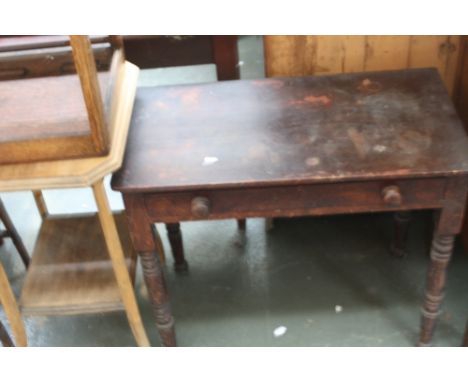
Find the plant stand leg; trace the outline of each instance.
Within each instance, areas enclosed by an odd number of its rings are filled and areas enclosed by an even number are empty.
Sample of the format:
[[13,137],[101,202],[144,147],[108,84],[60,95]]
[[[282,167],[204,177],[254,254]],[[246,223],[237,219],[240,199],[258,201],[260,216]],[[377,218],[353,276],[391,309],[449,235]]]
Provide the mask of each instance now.
[[5,271],[2,265],[0,263],[0,303],[4,308],[6,316],[10,324],[11,329],[17,346],[27,346],[27,340],[26,333],[20,312],[14,295],[9,282]]
[[130,326],[137,343],[140,346],[150,346],[138,307],[133,285],[127,267],[123,251],[114,219],[105,191],[102,179],[93,185],[93,190],[98,210],[99,217],[108,250],[122,299]]

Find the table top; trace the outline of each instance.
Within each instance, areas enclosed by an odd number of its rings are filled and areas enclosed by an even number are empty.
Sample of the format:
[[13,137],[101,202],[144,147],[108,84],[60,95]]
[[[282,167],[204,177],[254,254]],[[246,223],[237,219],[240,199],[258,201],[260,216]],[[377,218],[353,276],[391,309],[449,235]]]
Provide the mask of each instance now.
[[373,72],[322,76],[231,81],[196,85],[144,88],[138,88],[123,167],[113,176],[113,188],[124,192],[146,192],[304,184],[359,180],[459,175],[468,173],[468,139],[436,69],[412,69],[397,71]]

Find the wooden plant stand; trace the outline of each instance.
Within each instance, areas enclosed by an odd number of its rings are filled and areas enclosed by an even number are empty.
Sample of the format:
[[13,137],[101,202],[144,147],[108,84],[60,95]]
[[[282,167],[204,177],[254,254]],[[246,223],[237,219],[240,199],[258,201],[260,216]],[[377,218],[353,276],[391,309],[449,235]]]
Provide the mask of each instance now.
[[[81,159],[72,159],[22,164],[11,164],[0,166],[0,192],[33,190],[39,210],[44,218],[30,267],[28,271],[20,300],[21,311],[25,314],[71,314],[124,309],[138,346],[150,346],[139,312],[130,273],[134,274],[134,258],[130,250],[128,259],[124,255],[123,244],[129,248],[128,233],[123,229],[117,227],[105,192],[103,178],[120,167],[123,159],[135,93],[139,69],[126,61],[120,67],[117,80],[116,89],[120,89],[112,101],[109,124],[111,133],[109,154],[105,156]],[[97,217],[68,217],[64,219],[48,218],[46,206],[40,189],[92,187],[98,211]],[[5,305],[14,336],[26,344],[23,323],[13,297]],[[62,237],[62,241],[52,239],[71,229],[72,225],[79,228],[71,235]],[[96,228],[101,225],[104,240],[99,241],[96,235]],[[103,249],[107,249],[110,258],[105,258]],[[70,243],[65,241],[74,235]],[[2,273],[0,268],[0,284],[2,281]],[[92,246],[83,244],[92,241]],[[63,246],[65,242],[70,251]]]

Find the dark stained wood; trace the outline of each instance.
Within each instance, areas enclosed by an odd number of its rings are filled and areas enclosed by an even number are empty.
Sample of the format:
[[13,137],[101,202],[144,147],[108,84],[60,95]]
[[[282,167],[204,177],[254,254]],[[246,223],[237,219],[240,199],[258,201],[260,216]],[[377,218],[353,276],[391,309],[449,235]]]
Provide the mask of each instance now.
[[[96,63],[97,70],[107,70],[110,64],[113,48],[125,48],[127,60],[142,68],[153,68],[192,65],[215,63],[219,80],[239,79],[237,36],[163,36],[141,35],[127,35],[125,36],[90,36]],[[12,79],[42,76],[67,74],[75,72],[68,36],[0,36],[0,79]]]
[[2,343],[3,347],[14,347],[14,346],[13,342],[5,328],[2,322],[0,320],[0,342]]
[[[67,36],[0,36],[0,80],[40,77],[55,75],[71,74],[76,72],[70,45],[70,38]],[[90,36],[95,61],[97,69],[101,71],[108,70],[114,49],[112,36]]]
[[420,337],[418,346],[426,346],[430,344],[435,328],[437,322],[437,318],[440,313],[439,308],[444,297],[443,293],[446,277],[446,270],[453,251],[454,235],[440,235],[436,233],[433,239],[431,253],[429,269],[427,275],[426,287],[422,312]]
[[468,347],[468,321],[467,321],[464,335],[462,345],[464,347]]
[[240,79],[239,64],[238,66],[239,61],[237,45],[237,36],[212,36],[211,40],[213,55],[213,60],[216,66],[218,81],[228,80]]
[[246,230],[246,219],[239,219],[237,220],[238,228],[239,230],[244,231]]
[[399,211],[394,214],[394,235],[392,243],[390,249],[393,256],[399,257],[403,257],[407,255],[407,244],[409,224],[411,219],[411,213],[408,211]]
[[124,195],[124,201],[127,219],[134,248],[139,254],[143,270],[143,274],[153,310],[156,324],[163,346],[175,346],[176,344],[174,319],[173,319],[163,271],[157,250],[158,247],[155,242],[154,232],[156,228],[151,222],[146,214],[146,209],[142,198],[137,195]]
[[12,240],[26,268],[28,268],[30,262],[30,258],[27,250],[21,238],[11,220],[1,199],[0,200],[0,220],[3,224],[6,230],[0,230],[0,244],[4,243],[3,242],[3,238],[8,237]]
[[162,268],[160,262],[159,255],[152,251],[150,252],[141,252],[140,256],[144,277],[145,283],[149,293],[152,305],[157,328],[159,332],[163,346],[176,346],[174,320],[172,316],[168,295]]
[[174,259],[174,267],[177,272],[186,272],[188,269],[188,264],[184,256],[184,252],[183,245],[182,236],[180,228],[180,224],[178,223],[166,224],[169,241],[171,246],[172,252]]
[[[460,77],[456,91],[455,96],[455,105],[462,121],[463,121],[465,129],[468,133],[468,36],[463,36],[461,42],[461,50]],[[468,254],[468,214],[465,214],[465,220],[464,225],[461,236],[462,241],[464,245],[465,251]]]
[[150,68],[180,66],[205,64],[213,62],[213,57],[211,45],[211,36],[173,36],[129,35],[123,37],[126,56],[128,60],[141,68]]
[[[9,52],[15,52],[19,51],[62,47],[69,46],[70,42],[69,36],[65,35],[32,35],[28,36],[0,36],[0,53]],[[94,35],[89,37],[93,44],[105,43],[109,40],[109,36],[103,35]]]
[[454,175],[468,171],[467,138],[448,95],[436,71],[432,69],[415,69],[403,71],[346,74],[331,76],[228,82],[198,85],[139,89],[134,108],[131,139],[128,143],[124,168],[114,179],[114,188],[123,191],[164,191],[288,184],[301,184],[373,179],[409,178],[440,175]]
[[[452,248],[454,235],[460,232],[468,186],[468,139],[439,77],[434,69],[349,74],[332,76],[229,82],[203,85],[140,89],[137,98],[123,167],[113,177],[112,186],[123,193],[134,246],[148,258],[148,279],[153,278],[155,315],[164,344],[175,344],[167,293],[159,263],[153,263],[155,245],[150,226],[155,222],[174,224],[186,220],[316,215],[382,211],[407,211],[417,209],[434,209],[438,211],[421,326],[420,345],[428,345],[432,338],[445,280],[445,271]],[[396,237],[399,249],[403,246],[405,233],[401,230]]]
[[[444,193],[447,181],[443,178],[430,178],[412,180],[404,179],[392,182],[400,187],[405,201],[399,206],[388,204],[382,198],[381,191],[389,182],[385,180],[374,181],[282,186],[270,187],[248,187],[248,194],[245,189],[233,188],[192,191],[162,192],[145,192],[144,202],[148,209],[147,214],[151,220],[169,223],[187,220],[200,220],[257,217],[288,217],[310,215],[323,215],[380,211],[412,210],[432,208],[441,208],[444,202]],[[193,213],[192,202],[201,196],[210,202],[211,207],[208,213],[202,216]]]

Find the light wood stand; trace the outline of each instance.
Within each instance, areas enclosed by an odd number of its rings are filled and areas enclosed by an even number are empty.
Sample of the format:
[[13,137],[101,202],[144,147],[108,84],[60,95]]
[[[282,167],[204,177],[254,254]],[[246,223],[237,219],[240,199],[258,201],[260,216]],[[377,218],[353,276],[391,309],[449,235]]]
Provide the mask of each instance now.
[[[120,167],[123,159],[135,94],[139,69],[126,61],[119,70],[116,95],[113,99],[111,117],[109,121],[111,128],[111,147],[108,156],[82,159],[7,165],[0,166],[0,192],[32,190],[40,212],[44,219],[31,264],[27,274],[20,302],[23,314],[71,314],[124,309],[138,346],[150,346],[141,318],[134,291],[132,277],[129,270],[133,273],[135,257],[132,251],[126,251],[129,257],[125,258],[121,238],[127,248],[131,247],[123,223],[118,229],[108,202],[103,183],[104,177]],[[97,217],[67,217],[62,224],[54,218],[48,217],[47,207],[40,191],[44,189],[92,187],[98,210]],[[25,331],[19,311],[5,276],[0,268],[0,301],[4,306],[17,343],[26,345]],[[58,229],[55,234],[60,236],[60,230],[69,227],[66,222],[81,225],[82,229],[76,231],[76,238],[67,244],[73,246],[66,256],[67,250],[59,245],[60,241],[51,240],[54,230]],[[100,224],[104,240],[98,241],[94,250],[79,250],[80,241],[89,240]],[[103,256],[103,247],[107,249],[108,259]],[[9,287],[4,289],[5,281]]]

